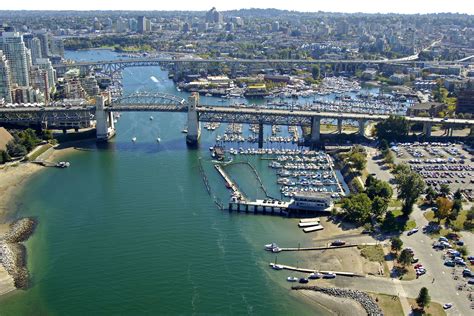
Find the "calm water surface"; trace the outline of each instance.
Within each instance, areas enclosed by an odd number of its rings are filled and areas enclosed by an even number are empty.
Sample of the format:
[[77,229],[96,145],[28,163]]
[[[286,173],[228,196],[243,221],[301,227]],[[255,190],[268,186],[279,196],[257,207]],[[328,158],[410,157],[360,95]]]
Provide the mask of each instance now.
[[[262,249],[263,244],[273,241],[286,245],[306,244],[309,237],[297,229],[295,221],[277,217],[236,214],[218,210],[205,189],[198,167],[200,158],[215,195],[226,201],[228,194],[221,179],[212,167],[207,147],[212,144],[215,135],[203,130],[201,150],[187,150],[181,130],[185,123],[185,115],[178,113],[124,113],[117,125],[117,135],[106,148],[91,147],[65,157],[73,165],[66,170],[48,169],[33,177],[24,191],[15,216],[38,216],[39,225],[33,237],[27,242],[28,254],[28,266],[32,276],[32,287],[27,291],[19,291],[0,299],[0,315],[81,315],[104,314],[192,314],[323,315],[324,313],[306,305],[290,291],[285,279],[288,273],[269,270],[268,263],[276,258]],[[124,74],[124,87],[127,92],[140,91],[158,91],[179,94],[165,72],[156,67],[125,69]],[[116,54],[106,51],[68,53],[68,57],[80,60],[96,60],[114,58]],[[262,192],[250,185],[256,181],[247,169],[239,175],[240,181],[248,183],[248,195],[261,196]],[[264,179],[275,180],[265,161],[253,161]],[[287,254],[278,257],[278,262],[294,264],[297,258]],[[270,192],[278,192],[277,187],[269,187]],[[131,143],[131,137],[137,137],[137,143]],[[156,143],[156,137],[161,137],[161,143]],[[159,80],[150,80],[151,75]],[[208,98],[208,102],[219,100]]]

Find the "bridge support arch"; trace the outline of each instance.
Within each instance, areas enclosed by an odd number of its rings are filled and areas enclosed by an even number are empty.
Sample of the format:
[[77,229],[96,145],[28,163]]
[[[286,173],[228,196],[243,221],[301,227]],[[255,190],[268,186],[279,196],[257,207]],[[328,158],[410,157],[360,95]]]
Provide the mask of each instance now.
[[189,97],[188,101],[187,124],[187,128],[186,143],[191,146],[195,146],[198,144],[200,135],[200,128],[199,117],[198,113],[196,109],[199,105],[199,93],[194,93]]
[[258,136],[258,148],[263,148],[264,138],[264,127],[262,123],[259,123]]
[[342,133],[342,118],[338,118],[337,121],[337,132],[340,136]]
[[432,126],[431,122],[427,122],[423,123],[423,134],[427,137],[431,137],[431,134]]
[[359,136],[360,136],[364,137],[365,135],[365,129],[367,121],[365,120],[359,120]]
[[96,97],[96,109],[95,113],[96,123],[96,135],[97,141],[106,141],[115,135],[115,130],[113,116],[113,112],[105,112],[105,106],[106,102],[110,102],[110,95],[100,95]]
[[314,117],[312,118],[311,133],[311,145],[315,145],[315,144],[319,143],[320,139],[320,118],[318,117]]

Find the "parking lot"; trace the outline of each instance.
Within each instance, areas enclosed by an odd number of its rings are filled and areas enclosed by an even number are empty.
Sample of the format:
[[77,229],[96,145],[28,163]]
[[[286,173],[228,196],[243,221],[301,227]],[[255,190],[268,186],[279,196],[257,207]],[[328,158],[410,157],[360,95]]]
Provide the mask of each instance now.
[[432,186],[435,190],[439,190],[441,184],[448,184],[452,192],[461,189],[467,198],[472,201],[474,197],[474,164],[471,159],[472,155],[468,152],[466,147],[461,143],[416,143],[402,143],[394,144],[391,148],[395,155],[395,163],[407,163],[425,179],[427,185]]

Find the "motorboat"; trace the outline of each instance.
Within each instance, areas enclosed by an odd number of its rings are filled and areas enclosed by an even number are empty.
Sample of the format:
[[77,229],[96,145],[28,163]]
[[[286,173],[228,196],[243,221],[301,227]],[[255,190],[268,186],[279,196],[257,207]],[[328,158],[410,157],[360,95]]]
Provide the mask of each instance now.
[[136,142],[137,138],[135,137],[133,137],[132,140],[132,142]]
[[300,278],[299,281],[299,283],[304,284],[306,284],[310,281],[306,278]]
[[313,273],[311,273],[308,277],[308,279],[318,279],[322,278],[323,275],[317,272]]
[[150,120],[153,120],[155,118],[152,116],[150,116]]
[[185,128],[180,132],[184,133],[188,133],[188,132],[187,128]]
[[272,269],[277,270],[282,270],[283,268],[283,266],[277,264],[273,264],[272,267]]
[[271,251],[274,253],[278,253],[282,251],[282,249],[278,247],[273,247]]
[[272,243],[270,244],[266,244],[265,246],[265,250],[270,251],[272,251],[273,248],[278,248],[278,245],[276,243]]
[[161,142],[161,138],[157,137],[159,138],[156,138],[156,140],[159,144]]
[[332,279],[336,278],[336,274],[331,272],[329,272],[325,274],[324,273],[323,278],[328,279]]
[[297,282],[299,279],[298,278],[293,276],[289,276],[288,278],[287,276],[287,281],[290,282]]

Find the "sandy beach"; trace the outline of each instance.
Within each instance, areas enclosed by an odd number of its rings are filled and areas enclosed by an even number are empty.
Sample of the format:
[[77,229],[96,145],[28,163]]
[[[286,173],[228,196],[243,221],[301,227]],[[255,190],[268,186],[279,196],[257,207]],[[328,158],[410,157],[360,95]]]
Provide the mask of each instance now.
[[[12,220],[13,212],[15,212],[21,204],[21,188],[33,175],[45,169],[46,168],[32,163],[18,163],[0,166],[0,241],[9,230],[9,221]],[[16,289],[13,282],[13,278],[8,274],[3,265],[0,264],[0,296]],[[74,151],[74,148],[67,148],[59,150],[54,150],[46,160],[53,161],[61,155]]]

